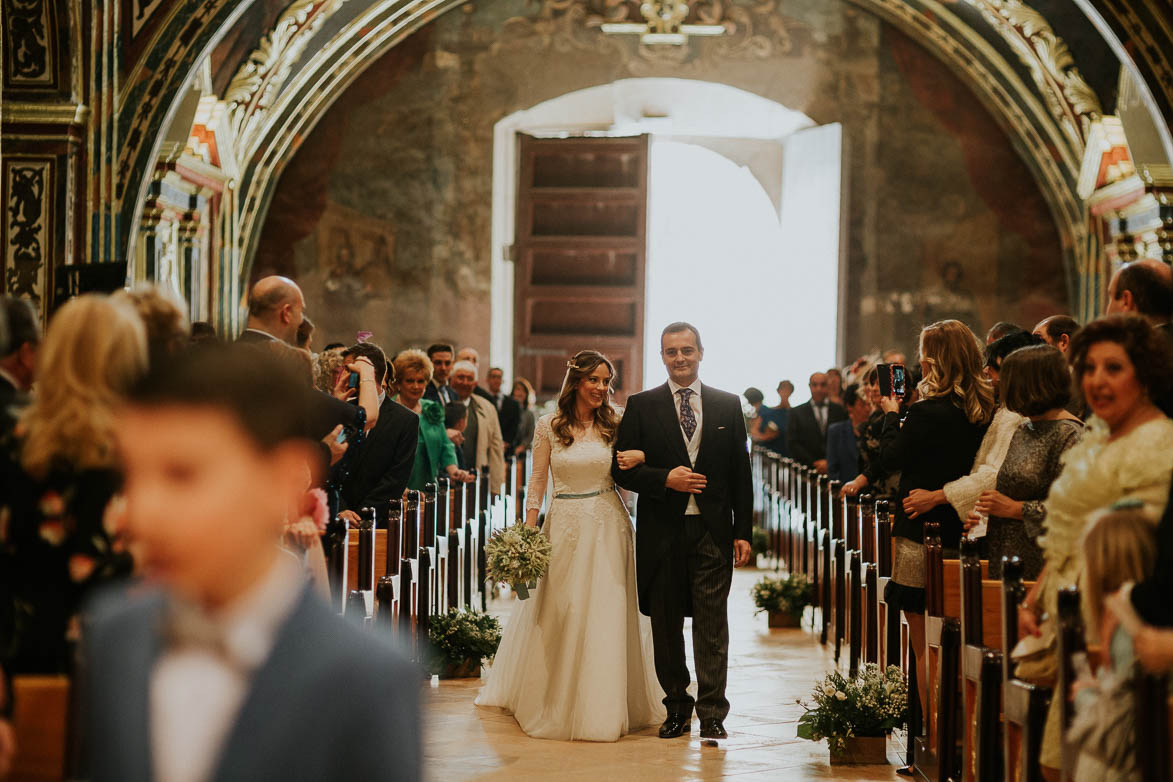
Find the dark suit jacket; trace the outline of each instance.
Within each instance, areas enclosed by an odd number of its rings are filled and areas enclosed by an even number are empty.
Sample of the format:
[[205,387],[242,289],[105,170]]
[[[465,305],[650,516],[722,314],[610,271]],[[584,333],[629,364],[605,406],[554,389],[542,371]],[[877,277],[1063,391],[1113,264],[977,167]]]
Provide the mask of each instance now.
[[[503,439],[506,445],[512,451],[512,446],[516,445],[521,416],[521,407],[519,402],[506,394],[502,399],[502,405],[497,411]],[[488,401],[496,407],[496,400],[490,395]]]
[[828,427],[826,448],[829,479],[838,480],[844,483],[851,481],[859,475],[859,451],[853,426],[850,420],[833,423]]
[[[214,782],[253,782],[260,779],[288,782],[350,782],[354,780],[420,780],[421,771],[421,720],[419,698],[420,674],[378,634],[365,631],[334,614],[307,588],[280,630],[269,658],[253,675],[249,691],[227,735],[210,780]],[[110,595],[92,611],[85,636],[85,712],[92,782],[147,782],[152,779],[149,700],[151,675],[162,649],[161,629],[167,597],[157,589],[133,595]]]
[[[788,446],[791,457],[805,465],[812,466],[815,462],[826,458],[826,436],[819,428],[811,403],[807,402],[792,409],[788,421]],[[828,430],[832,424],[848,419],[847,410],[837,403],[828,402],[827,419]]]
[[365,507],[377,508],[377,518],[384,519],[388,500],[401,498],[408,483],[414,463],[419,434],[419,417],[387,396],[379,409],[378,421],[359,445],[348,450],[345,461],[349,473],[341,486],[341,509],[358,512]]
[[246,344],[253,343],[262,343],[272,341],[277,341],[276,337],[268,334],[246,329],[240,335],[237,339],[237,342]]
[[[650,616],[650,590],[659,563],[667,556],[675,536],[680,533],[689,495],[666,488],[667,474],[677,466],[690,466],[687,448],[668,384],[630,396],[616,438],[615,450],[639,449],[645,452],[645,463],[630,470],[620,470],[613,457],[612,476],[617,484],[638,494],[636,548],[637,576],[641,612]],[[700,446],[694,470],[707,477],[707,488],[695,498],[712,539],[726,557],[733,559],[733,539],[752,540],[753,492],[745,426],[740,399],[735,395],[706,386],[701,386],[702,425]]]
[[440,387],[433,382],[428,382],[426,386],[423,398],[435,402],[443,407],[448,403],[455,400],[455,395],[449,386]]
[[1173,591],[1173,490],[1169,498],[1171,498],[1156,529],[1156,560],[1154,569],[1149,578],[1135,585],[1131,592],[1131,601],[1140,616],[1147,622],[1159,627],[1173,627],[1173,601],[1168,600]]
[[486,390],[479,386],[474,386],[474,394],[475,394],[489,401],[494,401],[492,395]]

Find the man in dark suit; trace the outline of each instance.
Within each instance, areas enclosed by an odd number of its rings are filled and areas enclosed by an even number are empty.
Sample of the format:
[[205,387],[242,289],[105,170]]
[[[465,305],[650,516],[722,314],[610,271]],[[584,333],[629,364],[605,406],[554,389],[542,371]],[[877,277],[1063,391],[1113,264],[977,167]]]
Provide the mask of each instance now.
[[393,371],[382,349],[368,342],[355,345],[348,349],[345,357],[348,362],[362,355],[373,363],[380,398],[378,421],[359,444],[351,449],[335,469],[341,488],[340,515],[353,525],[358,525],[362,508],[371,507],[378,510],[377,518],[385,519],[388,500],[402,498],[413,468],[419,433],[419,417],[392,399],[384,387],[395,378],[387,378],[388,371]]
[[248,318],[245,331],[238,337],[241,342],[262,342],[277,339],[290,345],[296,345],[298,331],[302,323],[305,306],[304,296],[300,288],[293,280],[279,276],[269,276],[258,281],[250,291],[248,301]]
[[849,416],[848,420],[836,422],[828,426],[827,439],[827,454],[828,476],[832,479],[847,483],[854,480],[860,473],[858,438],[861,428],[868,419],[872,411],[872,406],[866,395],[866,390],[861,391],[859,384],[851,384],[843,391],[843,399]]
[[[674,738],[689,732],[694,706],[701,723],[701,738],[720,739],[728,736],[722,724],[730,708],[725,695],[728,661],[727,601],[735,562],[740,567],[751,560],[752,486],[744,418],[739,397],[701,384],[697,375],[704,351],[696,328],[686,323],[672,323],[661,334],[661,354],[669,375],[668,384],[631,396],[617,434],[616,451],[639,449],[645,453],[644,463],[623,471],[613,459],[612,474],[617,484],[639,494],[636,552],[640,612],[651,617],[656,673],[666,695],[667,718],[659,730],[660,738]],[[690,682],[683,635],[684,618],[693,616],[693,644],[698,688],[696,702],[687,691]]]
[[296,506],[305,493],[305,465],[313,455],[311,442],[301,439],[302,419],[310,404],[294,370],[267,353],[228,346],[195,353],[167,370],[155,370],[131,392],[115,426],[125,478],[125,528],[138,545],[148,585],[108,597],[88,613],[84,638],[85,701],[83,705],[89,758],[88,778],[96,782],[147,782],[153,780],[340,782],[355,780],[419,780],[421,771],[419,674],[385,639],[335,615],[306,583],[299,562],[278,547],[288,508]]
[[41,332],[36,310],[29,301],[6,295],[0,304],[0,315],[4,320],[1,330],[7,334],[6,346],[0,354],[0,440],[11,433],[20,411],[28,402],[28,395],[33,385],[37,353],[40,342]]
[[436,343],[429,346],[426,351],[428,358],[432,363],[433,371],[432,378],[427,384],[423,398],[435,402],[443,407],[455,400],[455,394],[448,384],[448,379],[454,363],[454,349],[452,345],[445,343]]
[[503,390],[503,370],[498,367],[494,367],[489,370],[486,380],[488,399],[496,408],[507,453],[511,453],[516,443],[521,414],[521,408],[519,403]]
[[815,468],[819,473],[827,473],[826,451],[827,431],[830,425],[847,419],[847,411],[840,405],[828,401],[829,386],[825,373],[815,373],[810,377],[809,384],[811,400],[791,410],[788,423],[788,445],[791,456],[804,465]]

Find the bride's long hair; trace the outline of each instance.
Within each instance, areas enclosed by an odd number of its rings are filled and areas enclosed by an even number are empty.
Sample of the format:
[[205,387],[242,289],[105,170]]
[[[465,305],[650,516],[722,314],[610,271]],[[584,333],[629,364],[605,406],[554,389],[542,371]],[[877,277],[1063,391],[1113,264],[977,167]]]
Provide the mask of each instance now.
[[[613,382],[615,374],[614,365],[605,355],[593,350],[583,350],[576,354],[567,364],[568,369],[557,402],[557,410],[551,421],[551,429],[563,446],[570,446],[574,441],[573,429],[578,424],[576,406],[577,390],[581,381],[589,376],[602,364],[608,368]],[[607,444],[614,442],[619,422],[619,415],[611,403],[611,390],[609,386],[602,403],[594,412],[594,424]]]

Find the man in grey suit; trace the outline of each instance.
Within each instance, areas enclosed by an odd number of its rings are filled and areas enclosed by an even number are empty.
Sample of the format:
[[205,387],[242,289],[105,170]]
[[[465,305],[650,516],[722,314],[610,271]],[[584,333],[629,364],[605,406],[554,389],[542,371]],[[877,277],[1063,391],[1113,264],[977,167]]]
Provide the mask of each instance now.
[[307,465],[315,463],[312,444],[300,439],[300,426],[310,403],[294,373],[275,357],[231,346],[199,351],[141,381],[116,421],[125,474],[125,529],[141,548],[136,552],[149,585],[105,597],[89,613],[83,638],[86,733],[90,778],[96,782],[196,782],[394,780],[420,779],[419,673],[382,638],[344,621],[324,605],[305,581],[299,561],[278,547],[286,520],[306,495]]
[[[694,705],[701,724],[701,739],[726,739],[723,722],[730,708],[725,695],[728,661],[727,603],[733,567],[748,564],[751,555],[752,485],[744,418],[739,397],[700,383],[698,372],[703,353],[699,332],[688,323],[672,323],[661,335],[661,355],[669,374],[668,384],[631,396],[617,433],[615,451],[642,450],[646,460],[632,469],[621,470],[613,458],[612,475],[617,484],[638,494],[636,545],[637,579],[640,611],[651,618],[656,675],[666,694],[667,719],[658,731],[661,738],[672,739],[690,732]],[[692,634],[698,688],[696,701],[686,690],[691,682],[685,656],[684,617],[693,616]]]

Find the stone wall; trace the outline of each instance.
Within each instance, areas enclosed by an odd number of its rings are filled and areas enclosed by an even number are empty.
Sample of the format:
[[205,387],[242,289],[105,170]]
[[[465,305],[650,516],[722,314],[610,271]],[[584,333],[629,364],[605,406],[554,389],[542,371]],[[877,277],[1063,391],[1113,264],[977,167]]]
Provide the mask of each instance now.
[[740,33],[730,38],[693,40],[685,50],[644,53],[633,38],[605,37],[589,27],[578,5],[498,0],[464,6],[430,23],[371,67],[339,100],[299,148],[278,185],[259,247],[253,275],[282,272],[305,280],[310,314],[319,326],[318,346],[332,340],[349,341],[362,328],[389,350],[442,338],[488,350],[492,134],[498,119],[569,92],[634,76],[691,78],[729,84],[803,112],[817,123],[843,122],[848,148],[848,304],[846,345],[849,357],[872,348],[915,349],[916,331],[924,320],[957,315],[979,331],[1004,318],[1024,324],[1069,308],[1059,238],[1045,202],[1010,142],[978,100],[948,69],[899,32],[842,0],[797,0],[730,7]]

